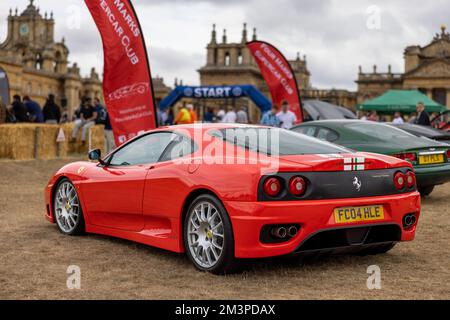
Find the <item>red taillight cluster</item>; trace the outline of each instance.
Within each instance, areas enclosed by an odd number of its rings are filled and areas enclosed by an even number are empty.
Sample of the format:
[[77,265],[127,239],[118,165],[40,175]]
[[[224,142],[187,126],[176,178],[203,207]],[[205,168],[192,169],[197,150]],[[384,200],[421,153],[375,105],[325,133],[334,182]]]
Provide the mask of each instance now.
[[406,174],[406,179],[407,187],[410,188],[414,187],[416,184],[416,179],[415,175],[412,171],[408,171]]
[[290,179],[289,185],[289,189],[290,193],[297,197],[301,196],[305,193],[306,189],[306,182],[304,178],[300,177],[297,176]]
[[394,183],[395,187],[399,190],[402,190],[405,186],[406,182],[405,175],[401,172],[397,172],[394,176]]
[[270,178],[268,178],[264,183],[264,191],[267,195],[271,197],[275,197],[278,196],[281,191],[281,184],[278,178],[272,177]]
[[[265,194],[270,197],[274,198],[278,197],[281,193],[283,189],[283,179],[276,177],[269,177],[264,181],[263,188]],[[289,193],[296,197],[300,197],[304,195],[306,191],[307,187],[307,183],[304,178],[299,176],[295,176],[290,179],[288,183],[288,189]]]
[[394,183],[395,187],[399,190],[403,190],[407,185],[407,188],[413,188],[416,184],[416,179],[415,174],[411,171],[409,171],[405,174],[401,172],[397,172],[394,176]]
[[415,153],[402,153],[400,154],[395,154],[391,156],[407,161],[412,162],[413,162],[417,161],[417,157]]
[[449,161],[450,163],[450,149],[448,149],[446,153],[448,163]]

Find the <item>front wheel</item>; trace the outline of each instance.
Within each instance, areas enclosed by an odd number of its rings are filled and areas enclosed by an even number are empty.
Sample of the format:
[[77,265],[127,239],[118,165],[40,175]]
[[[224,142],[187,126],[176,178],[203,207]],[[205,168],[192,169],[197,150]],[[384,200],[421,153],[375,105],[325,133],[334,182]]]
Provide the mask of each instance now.
[[53,205],[55,218],[58,228],[63,234],[70,235],[79,235],[84,233],[85,227],[84,220],[79,197],[74,185],[67,179],[63,179],[58,184],[54,196],[54,203]]
[[188,257],[197,269],[215,274],[222,274],[231,273],[237,270],[238,265],[234,255],[234,239],[231,224],[226,210],[222,204],[217,198],[210,195],[201,195],[194,200],[191,204],[186,215],[184,223],[184,243]]

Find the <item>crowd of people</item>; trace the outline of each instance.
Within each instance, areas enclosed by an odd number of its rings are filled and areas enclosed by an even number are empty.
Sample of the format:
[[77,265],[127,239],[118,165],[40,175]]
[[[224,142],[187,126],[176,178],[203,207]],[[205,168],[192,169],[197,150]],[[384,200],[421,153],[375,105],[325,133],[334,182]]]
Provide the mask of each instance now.
[[[411,113],[407,118],[400,112],[395,112],[393,118],[391,122],[394,124],[402,124],[407,123],[420,125],[425,126],[431,126],[431,119],[432,119],[438,116],[438,113],[431,113],[431,117],[425,109],[424,103],[420,102],[416,106],[416,112]],[[360,119],[363,120],[381,122],[389,122],[386,118],[378,115],[377,111],[373,111],[368,113],[363,113]]]
[[[197,112],[194,110],[194,106],[190,104],[178,106],[176,115],[173,108],[169,108],[164,111],[158,111],[158,119],[159,125],[173,125],[190,124],[198,122],[209,123],[227,123],[248,124],[250,123],[248,115],[244,108],[231,106],[226,109],[221,108],[215,109],[208,107],[203,115],[203,119],[199,119]],[[281,110],[277,105],[273,105],[272,109],[263,114],[261,119],[260,124],[275,127],[279,127],[289,129],[297,122],[296,114],[290,110],[289,104],[286,101],[282,103]]]
[[32,123],[61,124],[69,122],[74,122],[74,127],[71,134],[70,142],[74,143],[81,129],[81,143],[85,145],[89,128],[95,125],[103,125],[105,129],[105,148],[108,153],[115,148],[115,143],[111,125],[106,108],[102,105],[100,99],[87,97],[81,99],[80,105],[75,111],[73,115],[70,115],[59,106],[55,101],[55,96],[51,93],[47,98],[43,108],[37,102],[33,100],[28,96],[23,97],[14,94],[11,105],[7,106],[3,102],[0,96],[0,124],[5,123]]

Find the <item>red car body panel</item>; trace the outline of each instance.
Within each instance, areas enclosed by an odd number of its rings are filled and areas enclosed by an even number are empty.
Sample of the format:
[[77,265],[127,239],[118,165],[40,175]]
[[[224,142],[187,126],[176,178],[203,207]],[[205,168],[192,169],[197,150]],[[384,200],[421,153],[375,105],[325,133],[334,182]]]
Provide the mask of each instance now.
[[[406,230],[402,228],[402,217],[408,213],[415,213],[418,220],[420,213],[420,194],[416,191],[392,195],[357,198],[287,201],[258,201],[258,185],[262,175],[274,173],[273,169],[256,164],[206,164],[208,159],[213,160],[214,156],[205,156],[203,148],[196,151],[188,162],[182,164],[169,161],[153,164],[123,167],[106,167],[90,162],[76,162],[61,168],[50,180],[45,190],[46,218],[54,224],[53,201],[53,192],[60,179],[67,178],[74,184],[79,195],[86,225],[86,232],[114,236],[177,252],[184,252],[183,235],[183,213],[195,194],[207,192],[213,194],[223,203],[230,217],[235,244],[235,256],[239,258],[251,258],[277,256],[292,253],[306,239],[317,231],[343,227],[370,225],[375,223],[360,222],[343,226],[335,224],[332,211],[337,207],[376,205],[382,205],[385,211],[385,218],[376,224],[397,224],[401,229],[401,241],[409,241],[414,239],[416,227]],[[342,170],[342,160],[321,155],[299,155],[277,157],[278,172],[333,172]],[[300,232],[293,238],[286,242],[273,244],[265,244],[260,241],[260,230],[264,225],[294,223],[300,225]],[[356,156],[366,157],[366,170],[393,168],[412,168],[410,163],[389,156],[367,153],[357,153]],[[251,155],[251,151],[240,149],[236,146],[213,139],[207,142],[193,134],[194,140],[198,143],[207,147],[220,142],[226,150],[234,152],[232,158],[236,160],[236,154],[244,158]],[[182,129],[192,133],[198,127],[186,125],[173,128],[162,128],[152,132]],[[203,126],[202,132],[216,127]],[[266,156],[268,162],[274,160]]]

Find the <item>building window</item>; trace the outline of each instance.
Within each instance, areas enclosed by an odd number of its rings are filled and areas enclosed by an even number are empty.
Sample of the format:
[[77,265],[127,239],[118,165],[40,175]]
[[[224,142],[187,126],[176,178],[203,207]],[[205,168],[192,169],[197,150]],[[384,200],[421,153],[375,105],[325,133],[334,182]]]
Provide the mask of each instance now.
[[241,51],[239,51],[238,56],[238,64],[241,65],[243,64],[243,56]]
[[432,90],[432,99],[438,103],[442,105],[446,106],[447,102],[447,90],[443,88],[437,88]]
[[37,54],[36,59],[35,68],[38,70],[42,70],[42,58],[40,54]]
[[225,66],[230,66],[230,59],[231,61],[230,57],[230,54],[227,52],[225,55]]

